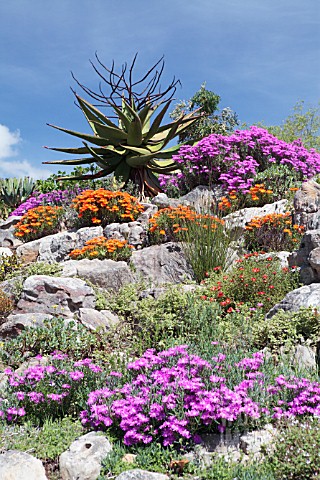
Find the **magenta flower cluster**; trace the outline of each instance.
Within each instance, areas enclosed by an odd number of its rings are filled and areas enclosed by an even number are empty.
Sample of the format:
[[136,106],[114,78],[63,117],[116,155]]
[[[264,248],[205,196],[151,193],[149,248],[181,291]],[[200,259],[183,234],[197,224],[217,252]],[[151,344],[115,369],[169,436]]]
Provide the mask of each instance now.
[[74,405],[81,404],[84,409],[87,397],[86,393],[102,384],[104,377],[101,367],[95,364],[88,358],[75,362],[71,362],[66,355],[59,352],[53,352],[49,358],[49,364],[43,364],[42,356],[38,356],[39,364],[28,368],[21,374],[15,373],[9,368],[5,369],[4,373],[8,378],[8,388],[7,395],[0,400],[0,417],[9,422],[18,422],[20,417],[30,416],[37,417],[40,421],[47,417],[74,414]]
[[[96,428],[119,427],[124,433],[124,444],[129,445],[140,443],[147,444],[160,439],[164,445],[172,444],[181,438],[195,440],[200,431],[223,431],[225,424],[237,425],[243,421],[278,418],[305,414],[320,415],[320,384],[312,382],[306,379],[277,377],[274,383],[269,386],[265,375],[260,369],[264,362],[263,354],[258,352],[233,364],[228,364],[225,355],[220,353],[209,362],[198,356],[188,353],[188,346],[181,345],[156,354],[154,349],[147,350],[141,358],[128,364],[127,368],[133,377],[130,382],[121,381],[121,374],[113,371],[107,382],[107,386],[90,393],[88,401],[88,409],[81,413],[82,422]],[[239,380],[235,383],[229,380],[235,373]]]
[[181,170],[171,175],[160,175],[160,183],[164,191],[170,184],[184,191],[188,187],[201,184],[208,185],[219,183],[229,190],[247,191],[252,185],[256,174],[267,169],[270,164],[278,164],[287,165],[300,174],[300,179],[307,179],[320,172],[320,154],[314,149],[306,150],[299,139],[290,144],[277,138],[264,129],[253,126],[248,130],[238,130],[229,136],[214,134],[204,138],[194,146],[185,145],[181,147],[178,154],[172,157]]
[[32,196],[31,196],[11,213],[10,212],[10,216],[16,215],[17,216],[22,216],[29,210],[42,205],[62,206],[70,204],[73,198],[74,198],[84,190],[80,188],[76,188],[71,190],[56,190],[46,193],[33,192]]
[[88,358],[73,363],[62,353],[54,352],[46,363],[39,357],[39,364],[28,368],[21,374],[14,373],[11,369],[4,370],[9,380],[6,395],[0,401],[0,418],[8,422],[17,422],[26,417],[42,420],[59,416],[79,414],[83,424],[99,429],[112,427],[123,432],[125,445],[160,441],[165,445],[170,445],[180,440],[196,441],[202,432],[222,431],[227,427],[239,426],[244,422],[253,426],[260,422],[304,415],[320,416],[320,384],[304,378],[277,376],[271,381],[265,368],[263,354],[258,352],[237,362],[228,361],[225,354],[219,353],[208,361],[197,355],[189,353],[187,345],[180,345],[158,353],[153,349],[149,349],[138,359],[128,364],[125,372],[110,371],[108,375]]

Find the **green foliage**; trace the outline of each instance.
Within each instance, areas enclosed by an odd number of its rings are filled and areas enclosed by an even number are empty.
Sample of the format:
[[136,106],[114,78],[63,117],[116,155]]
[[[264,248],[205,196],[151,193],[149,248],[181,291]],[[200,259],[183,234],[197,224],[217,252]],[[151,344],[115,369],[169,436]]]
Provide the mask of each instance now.
[[2,201],[7,209],[8,213],[16,208],[28,198],[32,193],[35,187],[35,181],[29,177],[24,177],[22,178],[10,178],[0,179],[0,201]]
[[224,269],[227,265],[228,259],[228,249],[233,239],[231,231],[225,228],[224,224],[216,221],[213,228],[212,217],[204,216],[196,222],[188,222],[188,229],[181,232],[182,247],[187,261],[191,266],[194,273],[195,279],[199,282],[205,278],[207,272],[212,271],[215,267],[220,266]]
[[14,254],[15,255],[7,256],[9,255],[4,255],[0,256],[0,280],[1,282],[19,273],[21,265],[21,262],[18,257]]
[[9,428],[5,425],[0,426],[0,435],[1,453],[7,450],[14,450],[25,451],[46,462],[52,460],[57,460],[59,455],[68,449],[71,443],[84,432],[84,430],[79,420],[73,420],[67,416],[62,419],[54,420],[46,420],[42,427],[35,426],[28,422],[21,426],[13,425]]
[[14,308],[14,304],[13,302],[7,295],[4,291],[0,289],[0,323],[3,323],[4,319],[12,312]]
[[66,324],[64,319],[58,317],[43,321],[45,325],[41,327],[27,328],[20,333],[19,337],[7,339],[0,350],[0,358],[1,362],[15,368],[28,359],[39,354],[44,355],[51,354],[54,350],[58,350],[68,354],[71,359],[77,360],[88,357],[93,357],[95,352],[102,352],[104,349],[103,337],[98,333],[93,333],[80,323],[76,323],[72,321]]
[[275,480],[276,478],[269,464],[265,462],[260,463],[252,462],[248,464],[235,464],[227,462],[222,458],[214,458],[213,462],[211,466],[200,470],[197,478],[200,480]]
[[294,268],[292,272],[282,267],[278,259],[270,257],[266,259],[259,259],[257,255],[247,255],[238,261],[227,274],[218,268],[208,276],[210,277],[203,282],[204,287],[202,297],[204,301],[217,301],[226,311],[230,311],[242,304],[246,304],[252,308],[259,308],[262,312],[266,313],[288,293],[299,286],[298,273]]
[[272,134],[283,141],[290,143],[300,138],[305,147],[309,149],[313,148],[320,152],[320,103],[315,106],[309,106],[307,110],[305,110],[305,101],[298,101],[293,109],[293,113],[287,117],[287,119],[279,126],[264,127]]
[[269,164],[271,165],[268,168],[257,174],[254,178],[254,183],[260,183],[264,184],[266,189],[272,189],[273,193],[273,201],[284,199],[282,198],[292,199],[295,191],[290,191],[290,189],[294,189],[300,187],[302,183],[300,179],[300,173],[286,165]]
[[[122,443],[118,442],[112,442],[113,446],[113,450],[108,454],[107,458],[102,461],[102,468],[98,480],[102,480],[111,476],[115,476],[126,470],[139,469],[166,474],[170,474],[179,473],[179,463],[182,459],[181,473],[187,474],[195,471],[194,465],[187,461],[183,462],[184,457],[182,452],[178,452],[174,447],[164,447],[159,443],[154,443],[146,446],[128,447],[124,447]],[[133,463],[128,463],[124,458],[127,454],[132,455]]]
[[318,478],[320,474],[320,427],[318,418],[304,418],[302,421],[294,420],[283,425],[274,445],[267,451],[268,457],[268,461],[272,467],[277,480],[314,480]]
[[320,317],[317,309],[310,308],[301,308],[296,312],[286,312],[282,310],[278,312],[271,318],[263,322],[255,324],[253,328],[253,341],[258,348],[268,347],[273,351],[277,352],[281,346],[285,346],[289,348],[293,345],[301,341],[314,345],[319,341],[320,335]]
[[197,91],[192,98],[187,101],[180,101],[175,107],[173,111],[169,116],[174,119],[178,118],[183,114],[192,112],[196,109],[200,109],[201,116],[197,121],[182,132],[179,136],[179,141],[192,143],[201,139],[213,133],[227,134],[232,132],[238,124],[237,116],[231,109],[227,108],[218,113],[218,107],[220,100],[220,96],[211,91],[206,89],[206,83],[203,83],[198,91]]
[[[113,173],[116,180],[121,179],[125,185],[129,179],[137,184],[142,195],[153,196],[162,190],[156,174],[169,173],[177,169],[175,163],[171,161],[172,155],[178,151],[181,145],[166,148],[170,141],[194,123],[199,117],[192,112],[187,115],[182,115],[170,124],[160,126],[171,103],[171,97],[165,99],[166,95],[175,89],[176,82],[172,82],[170,86],[163,92],[155,93],[162,71],[156,71],[150,80],[149,76],[159,62],[149,70],[142,80],[132,83],[132,73],[136,57],[135,57],[130,68],[129,78],[126,80],[126,69],[119,75],[114,73],[113,66],[108,80],[94,67],[99,76],[107,83],[111,90],[110,97],[102,96],[80,85],[87,94],[96,100],[100,101],[113,109],[112,118],[117,117],[117,124],[104,114],[95,106],[75,93],[77,103],[93,131],[92,135],[85,134],[52,125],[52,127],[81,139],[84,144],[78,148],[52,148],[54,150],[75,155],[88,155],[76,160],[68,160],[45,162],[50,164],[69,165],[97,164],[100,168],[98,172],[73,177],[73,180],[92,180],[102,178]],[[144,82],[148,82],[147,87],[143,89],[141,94],[134,92],[134,86]],[[100,65],[109,70],[98,60]],[[70,176],[64,178],[71,180]],[[153,116],[157,110],[157,116]],[[162,69],[164,64],[162,60]]]

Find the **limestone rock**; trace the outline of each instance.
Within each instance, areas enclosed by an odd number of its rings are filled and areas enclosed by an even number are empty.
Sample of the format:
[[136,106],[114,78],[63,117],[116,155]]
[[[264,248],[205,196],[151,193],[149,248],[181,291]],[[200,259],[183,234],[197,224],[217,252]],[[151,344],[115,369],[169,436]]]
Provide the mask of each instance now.
[[44,326],[44,320],[51,319],[53,315],[41,313],[21,313],[19,314],[10,314],[2,325],[0,325],[0,337],[2,338],[16,336],[18,333],[26,328]]
[[136,221],[135,222],[123,223],[113,223],[106,226],[103,233],[106,238],[113,238],[121,240],[127,240],[129,244],[140,248],[146,244],[147,234],[146,227],[145,229],[140,222]]
[[272,318],[279,310],[290,311],[298,311],[302,307],[313,307],[320,308],[320,284],[314,283],[315,284],[307,285],[303,286],[290,292],[277,304],[266,314],[266,319]]
[[88,328],[94,331],[98,329],[109,330],[111,326],[116,324],[119,322],[119,318],[110,311],[108,310],[97,311],[97,310],[90,308],[80,308],[79,311],[78,317],[81,323]]
[[17,247],[16,254],[24,264],[28,264],[37,261],[37,260],[39,253],[40,246],[42,239],[38,239],[23,244]]
[[320,282],[320,229],[315,230],[310,230],[305,233],[302,238],[299,250],[295,251],[289,256],[288,261],[290,266],[296,265],[300,267],[300,278],[303,283],[307,285],[316,282]]
[[107,290],[117,291],[124,285],[128,283],[132,283],[134,279],[133,275],[127,263],[123,261],[104,260],[94,259],[92,260],[86,259],[80,260],[70,260],[64,263],[63,267],[62,276],[69,277],[77,276],[89,281],[95,285],[99,286]]
[[158,206],[154,204],[150,203],[141,203],[144,208],[144,211],[140,213],[137,219],[137,221],[141,223],[142,225],[146,227],[148,224],[149,219],[158,211]]
[[247,455],[256,455],[260,453],[262,446],[267,446],[274,443],[275,438],[276,434],[276,430],[271,426],[273,425],[267,424],[263,429],[250,432],[240,437],[240,449]]
[[132,470],[124,471],[114,479],[117,480],[169,480],[168,476],[160,473],[156,473],[143,470],[139,469],[134,469]]
[[294,363],[295,363],[301,368],[309,368],[314,370],[317,368],[316,353],[317,352],[314,352],[312,348],[306,345],[297,345],[295,348],[294,357],[293,355]]
[[41,461],[27,453],[13,450],[11,450],[0,455],[0,476],[1,480],[47,480],[44,467]]
[[78,312],[80,308],[94,308],[95,304],[95,296],[93,290],[84,281],[77,278],[53,277],[42,275],[34,275],[27,278],[24,283],[21,297],[17,305],[17,312],[26,313],[31,313],[35,312],[55,315],[59,315],[65,317],[71,317]]
[[22,245],[22,241],[18,239],[19,238],[14,235],[14,229],[12,228],[13,229],[8,229],[0,230],[0,246],[3,247],[12,248],[16,248],[21,245]]
[[105,458],[112,449],[112,446],[106,437],[95,432],[90,432],[73,442],[67,451],[61,454],[59,460],[60,472],[62,480],[96,480],[100,473],[102,460]]
[[12,250],[10,248],[6,247],[0,247],[0,257],[5,256],[12,256],[13,254]]
[[21,216],[17,216],[11,215],[13,216],[9,216],[6,220],[1,221],[0,226],[0,230],[13,230],[16,224],[20,221],[22,217]]
[[177,201],[178,204],[187,205],[192,207],[199,213],[210,213],[214,209],[216,205],[220,200],[224,194],[222,186],[218,185],[211,187],[199,185],[191,191],[185,195],[180,197]]
[[301,188],[296,193],[294,199],[294,207],[295,211],[294,216],[294,223],[304,226],[306,230],[312,230],[320,228],[320,185],[312,179],[302,184]]
[[151,282],[152,287],[167,283],[182,283],[193,278],[193,273],[185,258],[180,244],[172,242],[164,244],[156,245],[139,250],[133,252],[130,262],[134,269],[136,279],[143,279]]
[[226,226],[234,230],[239,230],[239,233],[242,233],[245,228],[246,224],[251,221],[255,217],[263,217],[263,216],[275,213],[279,214],[286,213],[288,201],[284,199],[279,201],[278,201],[271,204],[267,204],[262,207],[250,207],[242,209],[230,214],[225,217]]

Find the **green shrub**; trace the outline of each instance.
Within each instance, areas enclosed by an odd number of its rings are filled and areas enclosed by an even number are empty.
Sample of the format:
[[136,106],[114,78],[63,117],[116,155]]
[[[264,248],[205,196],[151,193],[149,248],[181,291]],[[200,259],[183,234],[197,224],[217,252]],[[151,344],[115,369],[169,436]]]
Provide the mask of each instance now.
[[254,178],[254,183],[264,183],[266,187],[272,189],[273,193],[273,201],[280,200],[284,198],[292,199],[294,194],[294,190],[301,185],[300,174],[296,171],[286,165],[269,164],[268,168],[257,174]]
[[15,254],[11,256],[5,255],[0,256],[0,280],[1,282],[7,279],[9,275],[14,275],[19,269],[21,267],[21,263],[17,256]]
[[318,418],[306,418],[301,421],[294,420],[283,425],[274,445],[267,451],[268,457],[268,461],[272,467],[276,480],[316,480],[320,474],[320,426]]
[[0,359],[3,363],[12,367],[17,367],[24,361],[39,354],[44,355],[51,354],[54,350],[58,350],[68,354],[71,359],[76,360],[87,357],[94,356],[95,351],[100,352],[104,350],[104,344],[102,334],[92,332],[82,325],[78,323],[75,329],[75,322],[71,322],[66,325],[63,318],[54,318],[44,321],[44,327],[27,328],[21,332],[19,336],[15,338],[7,339],[0,351]]
[[0,323],[3,323],[4,319],[12,312],[14,308],[14,304],[12,300],[8,297],[4,291],[0,289]]
[[269,257],[266,259],[260,258],[257,253],[245,255],[242,259],[238,260],[236,264],[229,272],[225,273],[217,266],[205,281],[202,282],[204,286],[201,297],[205,301],[218,302],[223,309],[227,312],[231,312],[235,309],[239,308],[239,305],[246,304],[252,308],[258,308],[264,313],[268,312],[274,305],[284,298],[285,295],[299,286],[298,273],[294,267],[290,270],[287,268],[282,268],[279,260],[274,257]]
[[287,346],[288,348],[302,340],[303,342],[308,341],[309,344],[315,344],[319,341],[320,335],[320,316],[317,309],[311,307],[307,308],[301,308],[296,312],[286,312],[281,310],[275,314],[272,318],[257,324],[253,325],[253,340],[258,348],[269,347],[271,350],[278,351],[281,346]]

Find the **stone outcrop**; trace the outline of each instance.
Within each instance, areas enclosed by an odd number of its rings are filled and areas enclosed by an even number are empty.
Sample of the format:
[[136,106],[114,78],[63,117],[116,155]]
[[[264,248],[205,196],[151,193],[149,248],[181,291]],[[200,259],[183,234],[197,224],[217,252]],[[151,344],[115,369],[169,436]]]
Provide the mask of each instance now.
[[314,230],[320,228],[320,185],[312,179],[302,184],[301,188],[296,192],[294,199],[294,223],[305,227],[305,230]]
[[193,278],[193,273],[184,256],[181,245],[177,243],[172,242],[160,245],[156,245],[139,250],[133,252],[130,263],[133,267],[136,280],[143,279],[150,282],[152,287],[167,283],[182,283]]
[[40,313],[56,315],[72,318],[76,312],[77,314],[80,308],[94,308],[95,304],[95,296],[93,290],[83,280],[76,278],[71,278],[53,277],[42,275],[34,275],[27,278],[24,283],[21,297],[17,305],[17,309],[15,313]]
[[115,480],[169,480],[168,476],[164,474],[151,472],[139,469],[134,469],[132,470],[128,470],[115,477]]
[[48,320],[52,318],[52,315],[43,313],[22,313],[18,314],[11,314],[6,318],[4,323],[0,325],[0,337],[2,338],[16,336],[18,333],[26,328],[35,327],[42,327],[44,324],[44,320]]
[[100,473],[102,460],[105,458],[112,449],[112,446],[106,437],[95,432],[91,432],[82,436],[73,442],[67,451],[62,453],[59,460],[60,472],[62,480],[96,480]]
[[307,285],[316,282],[320,282],[320,229],[308,231],[303,235],[299,249],[291,254],[288,259],[290,266],[296,266],[300,267],[300,278],[302,282]]
[[127,263],[123,261],[116,262],[112,260],[86,259],[80,260],[69,260],[63,264],[63,270],[61,275],[65,277],[72,277],[77,276],[89,281],[93,284],[111,291],[118,291],[123,285],[134,282],[134,276]]
[[81,323],[89,329],[94,331],[98,329],[109,330],[113,326],[119,323],[119,318],[110,311],[106,310],[98,311],[92,308],[79,308],[78,318]]
[[298,311],[302,307],[311,307],[320,308],[320,284],[314,283],[315,284],[307,285],[303,286],[290,292],[277,304],[266,314],[266,319],[270,318],[274,315],[280,310],[289,311]]
[[122,223],[113,223],[106,226],[103,232],[105,237],[109,239],[113,238],[121,240],[127,240],[129,244],[137,248],[141,248],[146,245],[147,237],[147,232],[145,226],[143,226],[141,222],[135,221],[136,222]]
[[45,471],[44,467],[41,461],[27,453],[13,450],[3,453],[5,454],[0,454],[0,480],[48,480]]

